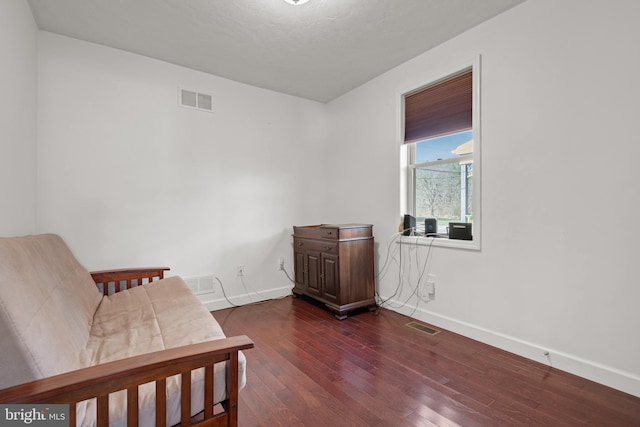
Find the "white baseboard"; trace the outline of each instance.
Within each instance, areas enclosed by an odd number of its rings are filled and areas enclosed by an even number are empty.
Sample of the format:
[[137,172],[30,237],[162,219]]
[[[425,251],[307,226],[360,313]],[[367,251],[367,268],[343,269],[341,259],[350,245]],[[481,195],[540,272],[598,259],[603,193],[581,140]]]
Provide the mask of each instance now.
[[[640,377],[634,374],[623,371],[582,358],[549,348],[544,347],[504,334],[430,311],[423,308],[407,305],[402,305],[401,301],[390,300],[386,308],[424,322],[450,331],[535,361],[573,374],[630,394],[640,398]],[[254,293],[231,296],[229,301],[236,305],[244,305],[284,297],[291,294],[291,286],[287,286]],[[220,292],[196,295],[209,311],[213,311],[233,307]],[[397,309],[393,306],[402,306]]]
[[510,336],[442,315],[418,307],[405,305],[399,308],[393,308],[393,306],[401,306],[403,302],[390,300],[388,308],[397,312],[427,323],[521,356],[599,383],[635,396],[640,398],[640,377],[632,373],[626,372],[553,349],[544,347]]
[[233,307],[233,304],[238,306],[284,297],[291,294],[292,286],[285,286],[287,287],[276,288],[264,291],[243,294],[239,295],[229,296],[230,304],[221,292],[209,293],[202,293],[197,295],[198,299],[202,302],[209,311],[213,311]]

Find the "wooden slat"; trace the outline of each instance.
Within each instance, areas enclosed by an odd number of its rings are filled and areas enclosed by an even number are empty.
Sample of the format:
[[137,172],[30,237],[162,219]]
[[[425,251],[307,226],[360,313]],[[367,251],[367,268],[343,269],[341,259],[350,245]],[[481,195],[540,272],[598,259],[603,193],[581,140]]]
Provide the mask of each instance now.
[[166,379],[156,381],[156,427],[166,427]]
[[205,367],[204,402],[204,413],[205,419],[213,417],[214,409],[214,367],[212,364]]
[[137,427],[138,425],[139,412],[138,407],[138,386],[134,386],[127,389],[127,427]]
[[[228,406],[227,411],[229,415],[229,427],[237,427],[237,417],[238,395],[238,387],[232,387],[228,389]],[[238,354],[233,352],[229,361],[229,365],[227,368],[227,384],[238,384]]]
[[109,394],[106,395],[98,396],[97,401],[97,427],[109,427]]
[[191,413],[191,371],[187,371],[182,373],[181,378],[181,419],[182,425],[187,425],[190,423]]
[[75,403],[71,403],[69,406],[69,425],[72,426],[76,426],[76,405]]

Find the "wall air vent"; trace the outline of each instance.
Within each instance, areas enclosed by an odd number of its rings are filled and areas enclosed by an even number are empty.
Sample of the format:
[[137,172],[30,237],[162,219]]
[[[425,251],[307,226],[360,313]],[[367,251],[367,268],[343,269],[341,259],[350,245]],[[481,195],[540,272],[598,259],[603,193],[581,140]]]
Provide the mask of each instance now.
[[184,280],[191,289],[196,295],[210,293],[215,293],[215,275],[206,275],[204,276],[196,276],[192,277],[184,278]]
[[179,89],[179,106],[187,108],[195,109],[203,111],[212,112],[212,96],[208,94],[183,89]]

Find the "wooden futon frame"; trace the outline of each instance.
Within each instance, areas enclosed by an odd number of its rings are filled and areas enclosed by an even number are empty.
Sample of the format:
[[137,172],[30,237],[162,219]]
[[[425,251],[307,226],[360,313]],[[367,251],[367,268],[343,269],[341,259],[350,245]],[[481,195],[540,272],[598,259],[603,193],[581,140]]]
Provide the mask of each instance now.
[[[0,402],[24,404],[69,404],[70,426],[76,426],[76,402],[97,398],[97,427],[109,426],[109,393],[127,389],[127,426],[138,426],[138,385],[156,381],[156,427],[165,426],[166,402],[165,388],[167,378],[177,374],[181,375],[181,425],[222,426],[237,426],[238,385],[238,351],[251,348],[255,345],[247,336],[237,336],[184,346],[127,358],[58,375],[0,390]],[[167,268],[158,268],[103,271],[91,273],[94,281],[106,296],[112,288],[115,292],[151,282],[155,279],[162,279]],[[205,367],[205,398],[204,413],[192,418],[190,414],[191,390],[191,370]],[[214,363],[230,361],[226,371],[227,396],[214,413],[213,391]]]

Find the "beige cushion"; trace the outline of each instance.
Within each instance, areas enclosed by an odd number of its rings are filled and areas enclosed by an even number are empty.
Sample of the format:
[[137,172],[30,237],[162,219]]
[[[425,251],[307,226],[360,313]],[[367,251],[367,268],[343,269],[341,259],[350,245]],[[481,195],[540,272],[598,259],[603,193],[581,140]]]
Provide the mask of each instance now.
[[14,238],[0,238],[0,334],[3,342],[0,354],[0,389],[80,368],[79,358],[88,340],[94,313],[102,298],[90,275],[77,261],[60,237],[49,234]]

